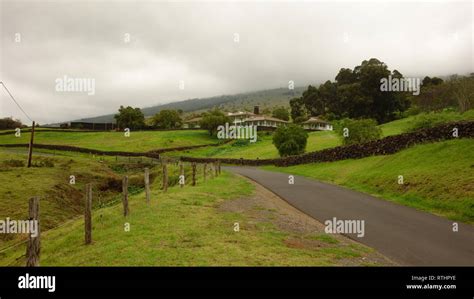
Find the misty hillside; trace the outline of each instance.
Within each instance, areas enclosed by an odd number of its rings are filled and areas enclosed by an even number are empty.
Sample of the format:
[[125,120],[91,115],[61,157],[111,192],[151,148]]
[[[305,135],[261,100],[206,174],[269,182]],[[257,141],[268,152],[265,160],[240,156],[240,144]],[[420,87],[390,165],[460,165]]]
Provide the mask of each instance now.
[[[150,117],[164,109],[180,109],[184,112],[197,112],[207,110],[214,107],[217,107],[222,110],[228,111],[247,110],[251,111],[255,105],[259,105],[262,111],[277,106],[289,106],[289,100],[294,97],[300,97],[306,87],[295,87],[294,91],[284,88],[272,89],[246,93],[231,95],[225,95],[206,98],[198,98],[142,108],[145,117]],[[76,121],[94,122],[98,123],[103,122],[113,122],[115,114],[119,107],[116,107],[111,114],[81,119]],[[122,103],[125,106],[130,105],[127,103]]]

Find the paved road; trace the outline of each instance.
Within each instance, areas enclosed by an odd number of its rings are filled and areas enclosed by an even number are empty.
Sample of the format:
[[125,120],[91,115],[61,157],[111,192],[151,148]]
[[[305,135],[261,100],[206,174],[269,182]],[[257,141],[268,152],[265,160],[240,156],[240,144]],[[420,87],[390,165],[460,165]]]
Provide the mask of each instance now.
[[345,234],[349,237],[373,248],[401,265],[424,265],[428,266],[459,265],[474,265],[474,226],[459,223],[459,232],[453,232],[453,221],[407,207],[373,197],[369,195],[295,175],[294,186],[288,183],[288,174],[272,172],[250,167],[224,167],[227,169],[247,177],[255,181],[273,192],[295,207],[323,223],[334,218],[340,220],[365,220],[365,236],[360,238],[353,234]]

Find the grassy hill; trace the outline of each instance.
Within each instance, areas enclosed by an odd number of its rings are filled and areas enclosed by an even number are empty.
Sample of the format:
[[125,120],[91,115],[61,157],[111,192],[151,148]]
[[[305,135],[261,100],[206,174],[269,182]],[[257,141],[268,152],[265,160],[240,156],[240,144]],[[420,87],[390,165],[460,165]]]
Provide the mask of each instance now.
[[[41,219],[43,228],[48,229],[56,226],[82,213],[83,205],[83,197],[82,192],[86,182],[95,182],[95,191],[98,198],[102,204],[112,201],[120,193],[120,188],[108,188],[121,179],[117,172],[96,160],[80,156],[53,156],[45,154],[35,154],[33,160],[33,167],[29,168],[25,167],[27,155],[8,149],[0,149],[0,181],[5,183],[0,185],[0,220],[9,217],[13,219],[26,219],[28,214],[28,199],[33,196],[39,196],[41,203]],[[18,240],[19,235],[0,234],[0,245]],[[69,184],[71,174],[76,178],[76,185]]]
[[[392,155],[370,157],[356,160],[352,159],[328,163],[315,163],[284,168],[274,167],[264,167],[270,170],[305,176],[340,185],[405,205],[463,222],[474,224],[474,141],[470,139],[460,139],[428,144],[417,145]],[[404,181],[403,185],[398,184],[398,175],[403,175]]]
[[[266,200],[262,200],[262,189],[257,196],[255,186],[247,180],[224,172],[221,176],[203,183],[200,177],[197,187],[172,187],[166,194],[159,190],[159,182],[155,181],[152,187],[152,204],[146,204],[143,193],[130,196],[130,216],[124,219],[121,204],[93,210],[93,245],[83,245],[84,235],[84,219],[70,220],[60,227],[42,232],[41,266],[117,266],[121,265],[138,266],[150,266],[265,265],[371,265],[390,264],[390,262],[376,254],[373,250],[341,236],[329,236],[324,233],[322,226],[311,219],[288,206],[281,210],[268,204],[273,200],[276,205],[285,204],[281,200],[270,199],[264,194]],[[0,265],[24,265],[23,257],[25,249],[23,245],[0,250]],[[125,223],[130,224],[130,231],[123,230]],[[240,227],[239,232],[234,231],[236,221]],[[34,184],[35,180],[30,180],[27,185]]]
[[[262,159],[279,157],[278,151],[272,143],[272,136],[265,133],[259,133],[258,141],[254,143],[231,142],[222,146],[197,149],[188,151],[167,153],[167,155],[178,156],[203,157],[230,158]],[[417,123],[428,118],[444,122],[464,120],[474,120],[474,110],[470,110],[462,114],[452,111],[448,111],[437,113],[423,113],[387,123],[379,126],[382,131],[382,137],[404,133]],[[335,131],[321,131],[319,132],[310,132],[307,142],[306,152],[310,152],[338,146],[343,144],[340,137]]]
[[[107,151],[119,151],[144,152],[156,149],[217,143],[218,140],[209,136],[208,132],[203,130],[179,130],[175,131],[143,131],[131,132],[130,137],[125,137],[123,132],[45,132],[39,131],[35,133],[35,142],[39,144],[44,144],[67,145]],[[24,144],[29,143],[30,137],[30,133],[21,133],[21,137],[15,137],[13,134],[9,135],[0,135],[0,144],[13,144],[20,143]]]
[[[198,112],[210,109],[216,107],[227,111],[246,110],[252,111],[255,105],[260,105],[261,109],[270,108],[277,106],[289,106],[289,100],[294,97],[299,97],[305,89],[305,87],[296,87],[291,91],[286,88],[281,88],[266,90],[230,95],[224,95],[206,98],[201,98],[191,99],[143,108],[141,109],[146,117],[150,117],[164,109],[172,109],[176,110],[180,109],[186,112]],[[93,122],[110,122],[114,121],[114,113],[95,117],[83,118],[76,121]]]
[[[250,143],[242,144],[238,142],[233,142],[217,147],[211,147],[185,151],[181,152],[174,152],[166,153],[166,155],[175,156],[209,157],[224,158],[242,158],[251,159],[278,158],[279,156],[278,152],[272,142],[272,135],[268,135],[264,133],[260,133],[256,143]],[[325,131],[327,132],[313,132],[309,133],[306,151],[314,151],[337,146],[341,144],[339,137],[333,132]]]
[[471,109],[461,114],[461,113],[454,111],[446,111],[438,112],[422,113],[412,116],[397,120],[384,124],[380,125],[384,137],[387,136],[401,134],[405,132],[411,128],[417,123],[423,121],[429,121],[434,123],[449,122],[459,121],[466,120],[474,120],[474,109]]

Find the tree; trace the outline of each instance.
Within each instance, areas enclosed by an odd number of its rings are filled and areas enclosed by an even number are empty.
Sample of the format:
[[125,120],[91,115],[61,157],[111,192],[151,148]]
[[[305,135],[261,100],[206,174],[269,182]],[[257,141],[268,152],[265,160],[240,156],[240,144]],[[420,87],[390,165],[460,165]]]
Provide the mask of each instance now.
[[356,82],[357,81],[357,77],[356,75],[351,69],[347,68],[341,68],[339,72],[336,76],[335,79],[337,83],[338,84],[342,85],[343,84],[351,84]]
[[304,153],[307,143],[308,133],[300,126],[291,124],[287,126],[280,126],[276,131],[273,136],[273,143],[278,150],[281,157],[300,154]]
[[288,110],[284,107],[277,107],[273,110],[272,117],[287,121],[289,121],[290,114],[289,114]]
[[1,130],[8,129],[12,129],[21,128],[25,126],[25,125],[22,124],[20,120],[16,120],[10,117],[8,117],[0,119],[0,128]]
[[431,78],[429,76],[425,76],[423,80],[422,79],[422,84],[423,86],[427,86],[431,84]]
[[152,121],[153,126],[154,126],[161,129],[167,129],[180,128],[182,125],[182,119],[181,119],[179,111],[173,110],[161,110],[161,111],[153,116]]
[[201,129],[202,128],[208,130],[211,136],[216,134],[218,126],[223,125],[230,122],[230,119],[224,113],[217,109],[215,109],[205,113],[200,122]]
[[[381,79],[390,77],[398,79],[402,79],[403,75],[397,70],[390,71],[386,64],[374,58],[368,60],[365,60],[353,70],[346,68],[342,68],[335,78],[336,82],[327,81],[318,87],[310,86],[303,93],[302,98],[292,99],[290,102],[292,118],[295,119],[300,117],[305,109],[311,116],[327,115],[331,118],[342,118],[346,117],[355,118],[375,118],[380,124],[394,119],[399,112],[403,112],[409,107],[408,94],[405,92],[386,91],[381,89]],[[304,108],[300,107],[302,103]]]
[[345,145],[368,142],[372,140],[380,139],[382,133],[380,127],[377,126],[377,122],[372,119],[362,119],[358,120],[350,119],[343,119],[340,123],[338,130],[339,133],[342,138],[344,146]]
[[298,123],[298,120],[305,121],[307,118],[307,113],[304,102],[303,103],[303,98],[294,98],[290,100],[290,106],[291,110],[290,111],[291,117],[295,123]]
[[425,76],[423,80],[422,79],[422,84],[423,86],[436,85],[442,84],[444,81],[440,78],[436,77],[430,78],[429,76]]
[[144,115],[139,108],[134,108],[130,106],[125,107],[120,105],[119,113],[114,116],[116,120],[117,125],[119,128],[140,129],[145,126],[145,120]]
[[453,88],[452,93],[455,100],[457,101],[460,112],[464,112],[470,109],[474,108],[474,77],[464,77],[454,80],[452,83]]

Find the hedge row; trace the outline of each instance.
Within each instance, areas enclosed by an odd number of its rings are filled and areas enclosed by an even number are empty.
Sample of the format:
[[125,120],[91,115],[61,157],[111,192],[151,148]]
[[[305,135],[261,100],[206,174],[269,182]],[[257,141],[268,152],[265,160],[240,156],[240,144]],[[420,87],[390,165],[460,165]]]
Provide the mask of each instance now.
[[454,129],[457,128],[458,138],[474,138],[474,121],[464,121],[444,124],[431,128],[422,129],[417,131],[398,135],[390,136],[377,140],[361,144],[357,144],[346,146],[342,146],[285,158],[252,160],[248,159],[207,158],[181,157],[181,161],[204,163],[214,162],[219,160],[221,163],[238,165],[259,166],[267,165],[288,166],[320,162],[328,162],[349,159],[356,159],[376,155],[381,155],[392,154],[418,143],[432,142],[456,138],[454,135]]

